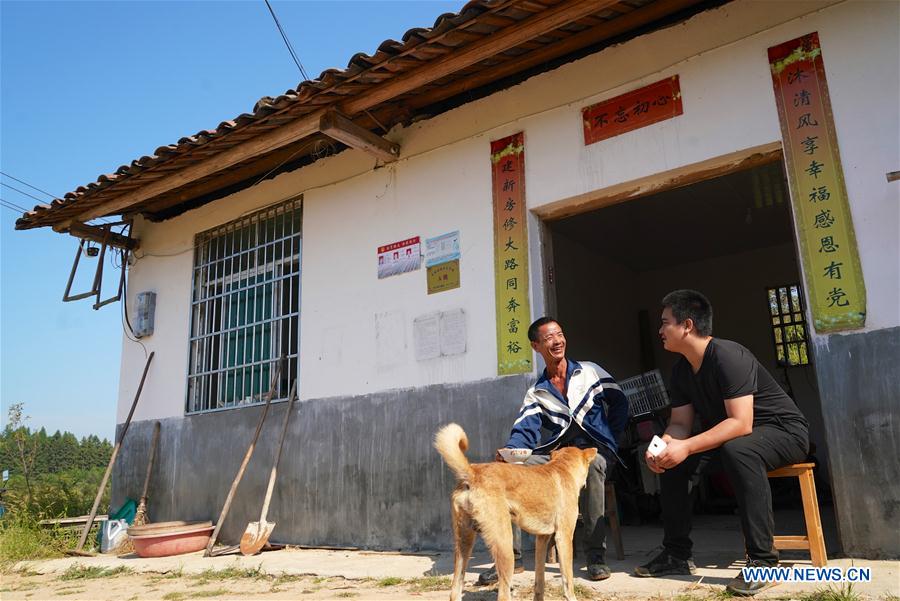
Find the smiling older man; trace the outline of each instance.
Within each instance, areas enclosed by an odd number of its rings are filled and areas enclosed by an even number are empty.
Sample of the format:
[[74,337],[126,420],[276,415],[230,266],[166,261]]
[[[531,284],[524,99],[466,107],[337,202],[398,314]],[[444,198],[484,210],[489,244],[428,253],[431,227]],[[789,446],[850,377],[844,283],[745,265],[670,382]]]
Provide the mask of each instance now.
[[[524,448],[534,450],[525,464],[535,465],[549,462],[551,450],[567,446],[598,449],[598,453],[590,469],[582,499],[582,516],[586,532],[587,575],[594,580],[603,580],[611,575],[605,561],[605,481],[608,470],[617,458],[617,438],[627,423],[628,406],[626,397],[610,374],[594,363],[566,359],[566,339],[560,324],[553,317],[541,317],[529,326],[528,335],[532,347],[543,359],[546,367],[537,382],[527,392],[505,448]],[[514,529],[514,550],[517,571],[521,571],[521,531]],[[479,584],[491,584],[497,581],[497,570],[493,567],[479,576]],[[496,460],[503,461],[498,449]]]

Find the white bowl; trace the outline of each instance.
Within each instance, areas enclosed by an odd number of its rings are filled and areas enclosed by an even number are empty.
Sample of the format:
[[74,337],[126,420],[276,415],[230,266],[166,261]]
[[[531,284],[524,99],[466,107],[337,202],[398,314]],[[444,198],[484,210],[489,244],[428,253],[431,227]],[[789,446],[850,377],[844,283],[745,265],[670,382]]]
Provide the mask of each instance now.
[[503,448],[498,451],[506,463],[524,463],[532,454],[532,450],[525,448]]

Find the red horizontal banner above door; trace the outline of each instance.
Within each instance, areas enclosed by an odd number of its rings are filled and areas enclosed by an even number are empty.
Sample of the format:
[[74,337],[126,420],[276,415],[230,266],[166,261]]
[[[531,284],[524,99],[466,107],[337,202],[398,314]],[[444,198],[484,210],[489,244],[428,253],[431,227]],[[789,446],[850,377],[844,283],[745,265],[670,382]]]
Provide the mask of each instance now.
[[585,146],[590,144],[668,119],[683,113],[682,102],[678,74],[666,79],[582,109]]

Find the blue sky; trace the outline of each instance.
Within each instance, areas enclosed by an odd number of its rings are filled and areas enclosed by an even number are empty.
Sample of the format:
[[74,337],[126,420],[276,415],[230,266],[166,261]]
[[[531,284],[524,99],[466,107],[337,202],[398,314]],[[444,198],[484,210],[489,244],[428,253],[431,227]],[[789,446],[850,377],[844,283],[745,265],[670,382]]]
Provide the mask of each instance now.
[[[0,171],[59,197],[160,147],[249,111],[261,96],[275,96],[297,86],[301,78],[280,37],[263,0],[236,2],[21,2],[2,0],[0,7]],[[18,212],[0,207],[0,401],[4,426],[9,404],[24,401],[30,427],[69,430],[80,436],[92,433],[113,438],[122,339],[121,302],[93,311],[91,299],[69,303],[61,301],[78,240],[43,229],[14,231]],[[293,2],[270,0],[306,71],[315,78],[325,68],[343,68],[355,52],[373,53],[385,38],[399,39],[410,27],[430,27],[441,13],[459,11],[464,2]],[[2,200],[30,209],[37,201],[10,188],[14,187],[46,201],[50,198],[8,177],[0,177]],[[116,282],[110,276],[104,283],[104,297],[113,291]],[[76,291],[88,289],[90,281],[85,276],[76,281]],[[91,273],[96,264],[81,262]]]

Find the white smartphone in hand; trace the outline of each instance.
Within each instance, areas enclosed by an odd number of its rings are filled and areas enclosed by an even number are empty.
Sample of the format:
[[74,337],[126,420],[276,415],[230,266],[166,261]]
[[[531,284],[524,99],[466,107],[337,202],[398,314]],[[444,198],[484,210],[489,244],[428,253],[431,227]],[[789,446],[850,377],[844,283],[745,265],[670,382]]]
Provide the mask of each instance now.
[[658,456],[666,447],[667,445],[658,435],[654,435],[650,443],[648,448],[648,452],[654,457]]

